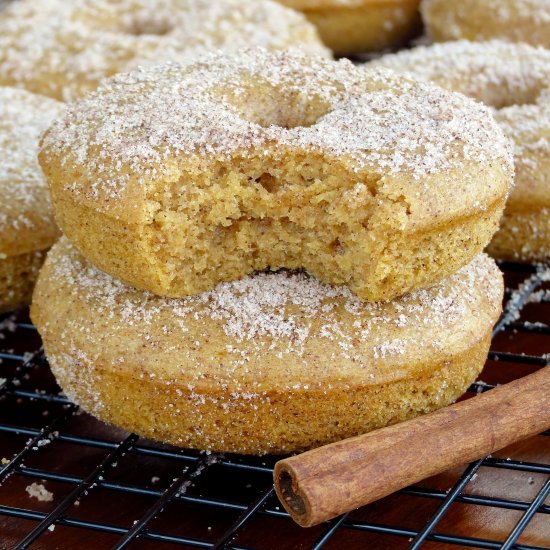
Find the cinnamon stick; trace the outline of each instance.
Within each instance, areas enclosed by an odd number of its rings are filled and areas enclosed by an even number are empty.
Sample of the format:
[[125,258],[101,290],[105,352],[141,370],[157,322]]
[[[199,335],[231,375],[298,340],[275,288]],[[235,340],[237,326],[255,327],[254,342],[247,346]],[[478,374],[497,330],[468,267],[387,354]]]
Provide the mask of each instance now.
[[467,463],[550,428],[550,368],[544,368],[535,373],[467,400],[415,419],[321,447],[277,462],[274,472],[275,488],[281,502],[296,522],[303,527],[310,527],[381,498],[411,484],[461,464]]

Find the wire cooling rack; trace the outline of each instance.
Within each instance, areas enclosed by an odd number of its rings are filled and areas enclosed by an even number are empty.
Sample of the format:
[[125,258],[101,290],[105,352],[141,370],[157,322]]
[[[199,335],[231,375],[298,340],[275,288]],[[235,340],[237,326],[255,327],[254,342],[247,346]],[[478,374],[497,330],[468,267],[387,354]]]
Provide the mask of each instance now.
[[[247,550],[310,549],[433,549],[470,548],[535,550],[550,548],[550,433],[545,433],[473,463],[435,477],[308,531],[295,525],[277,501],[272,485],[272,468],[276,459],[200,453],[157,444],[100,423],[67,401],[54,381],[40,347],[40,338],[23,311],[0,318],[0,533],[0,549],[48,549],[197,548]],[[480,379],[470,389],[465,399],[546,366],[550,349],[550,269],[509,264],[503,265],[508,286],[505,311],[495,330],[490,356]]]

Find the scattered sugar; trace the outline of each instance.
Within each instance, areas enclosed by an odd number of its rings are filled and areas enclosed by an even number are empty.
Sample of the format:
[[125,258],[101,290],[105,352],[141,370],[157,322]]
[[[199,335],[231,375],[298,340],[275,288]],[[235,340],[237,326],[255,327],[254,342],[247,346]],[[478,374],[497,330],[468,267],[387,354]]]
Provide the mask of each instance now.
[[53,501],[54,496],[52,492],[48,491],[44,485],[44,484],[34,482],[25,488],[26,491],[31,498],[35,498],[42,502],[49,502]]
[[17,324],[15,320],[15,316],[11,315],[13,316],[9,316],[4,319],[0,321],[0,333],[7,331],[10,332],[14,332],[17,328]]
[[536,272],[518,286],[511,294],[507,302],[505,314],[507,320],[510,321],[518,320],[521,316],[521,311],[526,303],[537,303],[543,300],[550,292],[547,290],[540,290],[533,292],[525,292],[530,289],[539,281],[547,281],[550,276],[550,267],[543,265],[538,267]]
[[548,325],[546,323],[540,322],[534,322],[524,321],[524,326],[527,328],[537,328],[544,329],[548,328]]
[[529,297],[528,303],[539,303],[546,302],[550,301],[550,289],[542,289],[532,293]]
[[[430,84],[416,82],[382,69],[367,71],[356,68],[347,60],[335,62],[319,58],[308,58],[296,52],[269,53],[264,50],[247,50],[236,55],[210,54],[191,66],[166,65],[119,75],[109,80],[97,91],[69,107],[65,117],[56,122],[45,138],[44,151],[94,173],[94,183],[70,182],[68,190],[81,192],[92,198],[112,202],[123,197],[129,181],[145,184],[149,179],[161,177],[174,160],[196,160],[196,156],[221,159],[235,155],[275,154],[283,148],[320,152],[328,156],[346,156],[356,172],[375,171],[378,175],[404,173],[416,179],[454,167],[462,167],[465,161],[505,164],[511,170],[512,159],[509,144],[487,108],[463,96],[445,91]],[[246,118],[235,97],[246,95],[250,80],[280,95],[280,104],[326,104],[327,112],[312,125],[288,128],[272,124],[266,127]]]

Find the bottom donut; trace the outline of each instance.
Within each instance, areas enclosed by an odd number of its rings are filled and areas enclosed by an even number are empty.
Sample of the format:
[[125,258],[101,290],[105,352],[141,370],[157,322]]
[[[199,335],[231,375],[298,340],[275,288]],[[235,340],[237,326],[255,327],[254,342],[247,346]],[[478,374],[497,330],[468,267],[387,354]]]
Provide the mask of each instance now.
[[434,286],[385,303],[364,303],[344,288],[328,286],[300,272],[259,273],[231,283],[222,283],[212,291],[181,299],[171,299],[136,290],[91,266],[64,238],[49,253],[35,289],[31,317],[41,333],[52,370],[68,397],[98,418],[149,438],[186,447],[251,454],[284,453],[304,450],[404,420],[450,404],[464,392],[483,368],[490,342],[491,331],[501,311],[503,280],[495,262],[483,254],[452,276]]

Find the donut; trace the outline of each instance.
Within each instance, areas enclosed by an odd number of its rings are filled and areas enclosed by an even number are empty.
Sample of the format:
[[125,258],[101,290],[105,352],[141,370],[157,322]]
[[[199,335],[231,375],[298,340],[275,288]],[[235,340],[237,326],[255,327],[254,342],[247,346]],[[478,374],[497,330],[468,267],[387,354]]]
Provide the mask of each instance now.
[[7,87],[0,87],[0,296],[0,313],[5,312],[30,303],[32,289],[38,270],[44,259],[44,253],[53,243],[59,234],[53,219],[46,180],[36,158],[40,135],[62,110],[63,104],[49,98],[38,96],[26,91]]
[[513,176],[511,147],[487,108],[463,96],[381,70],[366,72],[344,59],[338,62],[296,53],[250,50],[237,54],[214,54],[188,67],[168,65],[117,76],[73,106],[45,133],[39,157],[50,183],[57,220],[65,234],[94,265],[138,288],[174,298],[211,290],[220,282],[233,280],[263,269],[304,269],[326,283],[348,285],[358,296],[373,301],[390,299],[443,278],[471,260],[488,243],[497,226]]
[[514,142],[516,171],[515,182],[499,229],[487,250],[495,257],[506,260],[537,261],[550,258],[550,131],[550,51],[526,45],[494,41],[480,43],[458,41],[417,48],[412,50],[382,57],[371,64],[413,74],[418,79],[435,82],[443,87],[466,94],[495,108],[495,116],[504,131]]
[[20,87],[61,100],[70,101],[97,87],[102,78],[143,65],[169,61],[185,63],[205,52],[217,49],[236,50],[243,47],[256,45],[275,50],[296,47],[315,55],[329,56],[329,51],[323,46],[313,25],[308,22],[303,15],[270,0],[17,0],[4,10],[0,19],[0,84]]
[[420,0],[278,0],[289,7],[302,12],[317,28],[324,43],[339,55],[347,55],[370,51],[377,51],[403,45],[416,35],[420,30],[421,24],[419,10]]
[[493,39],[501,39],[513,42],[522,42],[537,46],[542,46],[550,48],[550,34],[549,30],[550,16],[550,0],[462,0],[458,1],[440,0],[423,0],[421,6],[421,12],[429,37],[437,42],[462,39],[481,41]]
[[359,300],[347,288],[329,286],[300,272],[279,271],[252,274],[239,281],[222,283],[212,291],[181,299],[164,298],[132,288],[92,266],[64,237],[50,252],[36,286],[31,315],[41,335],[52,371],[69,399],[100,419],[152,439],[192,448],[253,454],[297,452],[406,419],[445,406],[457,399],[477,377],[486,359],[492,328],[501,311],[502,277],[493,260],[480,254],[469,265],[433,287],[417,291],[388,303],[370,303]]

